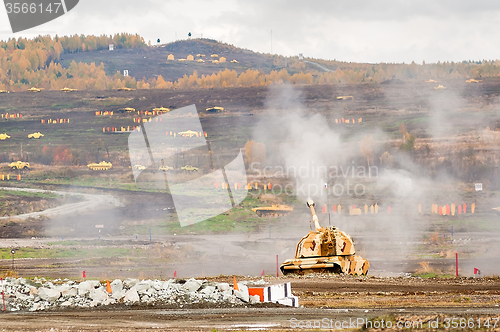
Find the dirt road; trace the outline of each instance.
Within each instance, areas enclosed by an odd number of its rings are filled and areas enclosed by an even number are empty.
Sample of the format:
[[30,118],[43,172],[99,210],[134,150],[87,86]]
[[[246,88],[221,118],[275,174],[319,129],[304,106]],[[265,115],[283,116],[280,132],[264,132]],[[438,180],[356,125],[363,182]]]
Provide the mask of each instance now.
[[65,204],[60,206],[42,211],[29,213],[13,216],[0,217],[0,219],[8,219],[13,217],[24,220],[30,218],[37,218],[41,216],[49,217],[53,217],[71,214],[78,212],[94,210],[107,205],[116,206],[122,206],[119,200],[110,195],[83,194],[81,193],[57,191],[51,191],[38,189],[7,187],[0,187],[0,190],[19,191],[38,193],[50,193],[62,195],[80,196],[85,200],[81,202]]

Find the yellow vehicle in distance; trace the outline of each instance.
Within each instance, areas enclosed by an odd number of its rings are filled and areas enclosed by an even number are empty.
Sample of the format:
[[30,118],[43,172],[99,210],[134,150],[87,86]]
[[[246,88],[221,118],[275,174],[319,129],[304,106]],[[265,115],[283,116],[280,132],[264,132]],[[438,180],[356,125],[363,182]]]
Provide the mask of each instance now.
[[4,90],[0,90],[0,93],[10,93],[10,91]]
[[112,164],[108,162],[102,161],[99,163],[89,163],[87,166],[92,170],[109,170],[112,166]]
[[119,111],[134,112],[136,111],[135,108],[126,107],[126,108],[119,109]]
[[44,137],[44,135],[39,132],[34,132],[36,133],[30,134],[29,133],[28,138],[31,139],[38,139],[42,137]]
[[181,167],[181,170],[190,171],[198,171],[198,168],[191,165],[187,165],[183,167]]
[[145,166],[141,165],[134,165],[133,168],[137,170],[145,170],[146,168]]
[[42,90],[34,87],[31,88],[26,91],[31,92],[39,92]]
[[74,89],[65,87],[65,88],[60,89],[61,92],[70,92],[77,91],[77,89]]
[[19,170],[24,169],[28,169],[30,168],[30,164],[26,162],[18,161],[14,162],[13,162],[8,165],[10,168],[14,170],[18,169]]
[[289,214],[293,212],[293,207],[284,205],[273,205],[269,207],[252,208],[252,212],[253,211],[260,217],[265,217],[269,216],[271,217],[284,216]]
[[0,140],[5,140],[11,137],[5,133],[4,134],[0,134]]
[[160,166],[159,169],[161,171],[167,171],[174,170],[174,168],[169,166]]
[[468,79],[470,80],[466,80],[466,83],[477,83],[482,82],[482,80]]
[[117,91],[131,91],[136,90],[131,88],[125,87],[121,87],[123,88],[118,88]]
[[187,131],[177,133],[180,135],[186,136],[184,137],[189,137],[198,136],[199,134],[198,132],[189,130]]
[[169,108],[161,107],[157,108],[153,108],[152,110],[154,111],[158,111],[169,112],[170,110]]
[[206,111],[209,112],[217,112],[224,111],[224,108],[222,107],[215,106],[213,107],[206,108]]

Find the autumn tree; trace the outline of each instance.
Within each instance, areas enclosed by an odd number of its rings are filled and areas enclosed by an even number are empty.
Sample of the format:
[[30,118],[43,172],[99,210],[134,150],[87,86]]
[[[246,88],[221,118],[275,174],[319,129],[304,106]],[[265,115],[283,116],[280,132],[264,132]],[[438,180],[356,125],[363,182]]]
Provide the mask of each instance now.
[[369,166],[373,164],[373,151],[375,143],[374,138],[370,135],[366,135],[364,139],[360,142],[360,150],[362,154],[366,160],[368,165]]
[[73,157],[72,154],[69,149],[66,145],[62,145],[53,149],[52,153],[53,155],[53,164],[56,165],[70,165],[72,162]]
[[405,124],[403,123],[401,123],[399,127],[399,132],[401,137],[404,143],[405,139],[405,136],[407,132],[407,129]]
[[247,165],[251,165],[252,163],[257,162],[261,164],[265,163],[266,159],[266,148],[264,143],[261,143],[253,141],[247,141],[244,148],[245,150],[245,157],[247,164]]
[[393,158],[388,151],[385,151],[381,156],[379,159],[382,166],[391,167],[393,164]]
[[415,137],[407,132],[406,132],[404,136],[405,137],[404,141],[401,146],[401,149],[405,151],[410,151],[414,150]]

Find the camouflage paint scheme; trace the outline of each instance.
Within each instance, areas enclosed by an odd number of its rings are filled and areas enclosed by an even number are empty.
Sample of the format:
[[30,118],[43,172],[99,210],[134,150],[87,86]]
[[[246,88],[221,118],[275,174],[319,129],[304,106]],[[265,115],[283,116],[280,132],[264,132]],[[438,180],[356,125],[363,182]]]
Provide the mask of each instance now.
[[333,226],[325,228],[319,225],[318,218],[314,210],[314,203],[311,199],[307,204],[311,211],[316,230],[310,232],[299,241],[296,248],[295,259],[286,260],[280,267],[283,274],[293,273],[302,274],[309,272],[327,272],[342,273],[356,275],[366,275],[369,267],[369,261],[357,255],[356,256],[352,238],[344,232]]

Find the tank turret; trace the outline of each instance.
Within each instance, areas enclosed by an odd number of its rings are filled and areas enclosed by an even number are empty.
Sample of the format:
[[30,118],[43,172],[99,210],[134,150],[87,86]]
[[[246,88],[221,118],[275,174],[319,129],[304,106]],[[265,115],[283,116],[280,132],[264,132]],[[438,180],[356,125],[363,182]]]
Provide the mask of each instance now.
[[296,249],[295,258],[287,260],[282,264],[280,268],[283,274],[293,273],[302,274],[310,272],[324,272],[341,273],[357,275],[366,275],[369,267],[369,262],[361,257],[356,255],[352,238],[349,235],[335,227],[331,226],[326,228],[321,226],[315,211],[313,200],[308,200],[307,205],[311,211],[314,230],[311,231],[298,242]]

